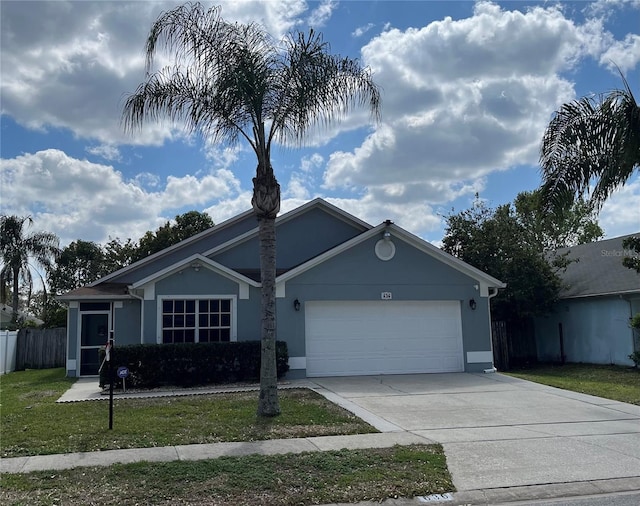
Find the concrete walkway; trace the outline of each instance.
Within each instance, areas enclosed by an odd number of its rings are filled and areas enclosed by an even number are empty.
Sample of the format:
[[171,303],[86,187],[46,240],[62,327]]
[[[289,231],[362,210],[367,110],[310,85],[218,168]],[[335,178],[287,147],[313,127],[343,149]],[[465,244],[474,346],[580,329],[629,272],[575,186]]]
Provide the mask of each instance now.
[[[388,500],[385,505],[403,505],[442,502],[449,504],[487,504],[640,490],[640,407],[560,390],[500,375],[444,374],[313,379],[285,382],[280,388],[311,388],[360,417],[382,432],[375,434],[315,437],[249,442],[203,444],[10,458],[0,459],[0,472],[21,473],[43,470],[59,470],[82,466],[104,466],[141,461],[197,460],[253,454],[281,454],[342,449],[381,448],[396,445],[442,443],[458,492],[439,497]],[[95,378],[78,380],[57,402],[106,401],[109,397],[100,392]],[[191,395],[256,389],[255,384],[231,388],[210,388],[118,394],[116,398]]]

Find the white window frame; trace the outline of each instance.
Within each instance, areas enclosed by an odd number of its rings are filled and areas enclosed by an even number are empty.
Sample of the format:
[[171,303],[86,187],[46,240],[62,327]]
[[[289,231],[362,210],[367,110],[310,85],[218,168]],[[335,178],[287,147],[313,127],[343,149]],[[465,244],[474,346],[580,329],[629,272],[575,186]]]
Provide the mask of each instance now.
[[[198,312],[198,301],[203,300],[210,300],[214,299],[221,300],[223,299],[231,301],[231,319],[230,342],[237,342],[237,295],[231,294],[181,295],[161,295],[157,297],[157,302],[156,311],[157,315],[156,326],[156,340],[157,344],[163,344],[163,338],[162,334],[163,328],[162,319],[163,311],[162,313],[163,302],[166,300],[196,300],[196,330],[195,339],[198,338],[199,323]],[[194,342],[200,342],[196,340]]]

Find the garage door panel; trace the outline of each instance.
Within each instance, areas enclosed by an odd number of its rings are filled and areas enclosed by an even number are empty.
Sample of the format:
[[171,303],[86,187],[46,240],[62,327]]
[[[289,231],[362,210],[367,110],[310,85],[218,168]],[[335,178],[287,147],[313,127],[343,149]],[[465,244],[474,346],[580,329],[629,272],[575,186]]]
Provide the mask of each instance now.
[[417,373],[426,372],[457,372],[463,370],[463,361],[460,307],[459,301],[310,301],[305,304],[307,376]]

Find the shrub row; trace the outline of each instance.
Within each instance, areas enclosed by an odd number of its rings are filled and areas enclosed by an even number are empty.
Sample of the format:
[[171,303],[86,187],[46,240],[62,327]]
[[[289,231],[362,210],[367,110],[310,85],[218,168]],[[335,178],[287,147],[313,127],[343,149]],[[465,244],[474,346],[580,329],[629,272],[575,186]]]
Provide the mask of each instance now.
[[[261,341],[243,341],[241,342],[209,343],[194,343],[118,346],[112,352],[113,369],[115,378],[114,387],[122,387],[122,380],[115,375],[118,367],[128,367],[129,375],[126,379],[126,388],[153,388],[161,386],[174,386],[187,387],[199,385],[258,381],[260,375],[261,353]],[[286,342],[276,341],[277,373],[280,378],[288,371],[288,352]],[[109,367],[106,361],[100,372],[100,386],[109,385]],[[103,363],[105,352],[103,348],[100,352],[100,363]]]

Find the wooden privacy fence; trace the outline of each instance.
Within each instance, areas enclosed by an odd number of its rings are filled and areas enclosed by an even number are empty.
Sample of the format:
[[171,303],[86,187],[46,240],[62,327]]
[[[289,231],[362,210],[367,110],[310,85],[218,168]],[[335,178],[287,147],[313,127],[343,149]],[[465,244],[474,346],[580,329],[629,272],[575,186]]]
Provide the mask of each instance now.
[[16,370],[23,370],[27,368],[36,369],[42,369],[60,367],[64,367],[66,360],[66,328],[44,329],[36,329],[26,328],[19,330],[17,341],[16,364]]
[[494,364],[497,369],[503,371],[518,367],[529,365],[537,362],[537,354],[533,322],[530,318],[521,320],[509,321],[492,321],[491,325],[493,350],[494,356]]

